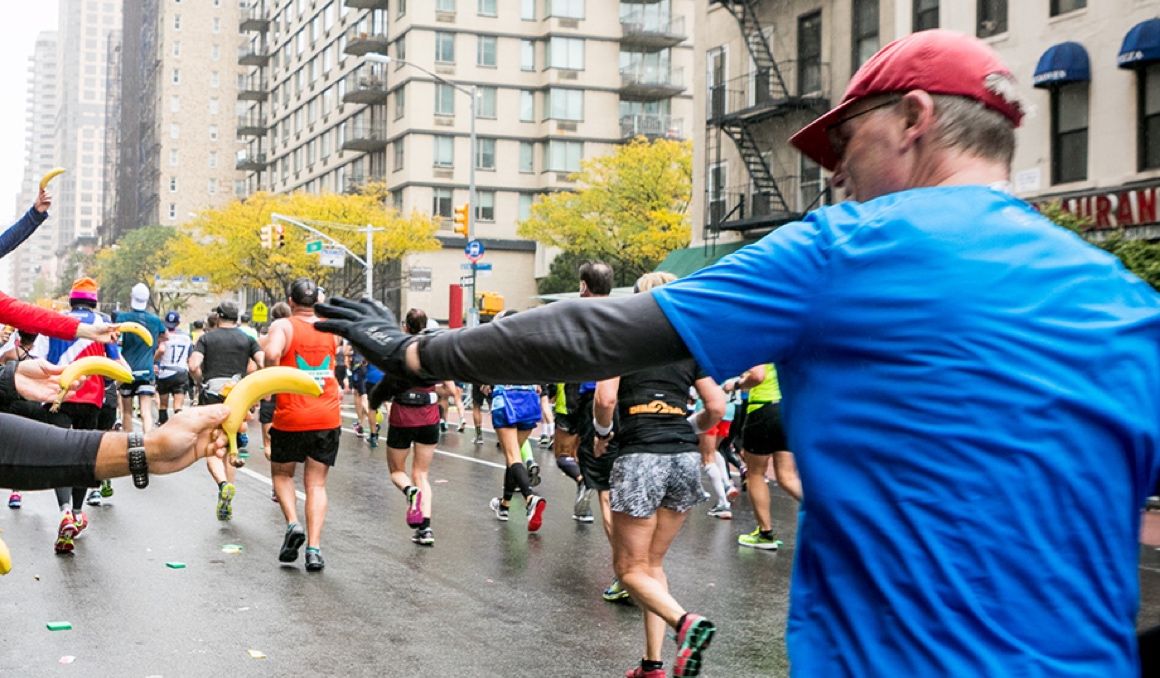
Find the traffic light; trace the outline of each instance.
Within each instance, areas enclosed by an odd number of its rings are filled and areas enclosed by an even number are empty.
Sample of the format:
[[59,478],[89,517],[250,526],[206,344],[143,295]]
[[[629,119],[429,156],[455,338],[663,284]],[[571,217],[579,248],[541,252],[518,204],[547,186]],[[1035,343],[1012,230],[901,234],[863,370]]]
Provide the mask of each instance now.
[[271,249],[273,246],[273,232],[274,226],[270,224],[263,226],[260,230],[260,235],[261,247],[265,249]]
[[284,226],[281,224],[277,224],[274,226],[276,237],[276,248],[283,248],[285,245],[285,239]]
[[470,207],[468,202],[454,208],[454,221],[455,223],[454,232],[461,235],[466,238],[469,233],[469,213]]

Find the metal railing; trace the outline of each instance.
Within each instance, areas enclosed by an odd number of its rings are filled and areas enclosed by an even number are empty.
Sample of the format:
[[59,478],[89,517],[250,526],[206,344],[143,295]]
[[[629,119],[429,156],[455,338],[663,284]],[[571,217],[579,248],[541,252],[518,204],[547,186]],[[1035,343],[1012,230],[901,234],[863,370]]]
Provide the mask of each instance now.
[[669,139],[684,139],[683,119],[666,114],[633,114],[621,116],[620,121],[621,139],[628,139],[640,135],[652,138],[662,137]]
[[722,226],[730,223],[770,217],[770,221],[784,221],[796,218],[821,204],[820,194],[826,189],[825,182],[818,177],[810,177],[803,183],[801,175],[790,175],[776,178],[777,187],[787,202],[787,209],[783,209],[772,194],[759,192],[753,186],[733,186],[717,192],[710,191],[706,201],[706,225],[710,227]]
[[659,67],[643,67],[620,71],[621,87],[649,87],[680,88],[684,87],[683,78],[683,69],[675,69]]
[[710,119],[761,106],[786,104],[801,105],[823,104],[830,91],[830,64],[813,62],[799,66],[796,61],[778,62],[781,80],[772,72],[751,72],[720,84],[708,86],[708,110]]
[[678,36],[683,39],[686,35],[684,17],[680,16],[666,20],[650,17],[641,11],[619,18],[623,35],[627,37],[656,35],[661,36]]
[[387,96],[387,81],[384,67],[378,64],[363,64],[344,77],[344,87],[343,102],[351,102],[372,103],[385,101]]

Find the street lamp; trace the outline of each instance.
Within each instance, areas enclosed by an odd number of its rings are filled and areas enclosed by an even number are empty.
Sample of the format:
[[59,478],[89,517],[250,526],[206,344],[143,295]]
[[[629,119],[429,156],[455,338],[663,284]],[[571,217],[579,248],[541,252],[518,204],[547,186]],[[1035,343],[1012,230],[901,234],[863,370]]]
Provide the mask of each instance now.
[[[366,62],[384,64],[397,63],[410,66],[433,78],[437,81],[469,96],[470,104],[470,123],[469,144],[470,148],[469,171],[469,188],[467,232],[466,237],[469,242],[474,239],[474,232],[476,201],[476,185],[475,176],[476,154],[477,85],[462,86],[449,81],[437,74],[419,65],[403,59],[392,57],[388,55],[370,53],[364,56]],[[468,323],[469,328],[478,324],[478,313],[476,298],[475,268],[473,263],[472,268],[472,285]]]

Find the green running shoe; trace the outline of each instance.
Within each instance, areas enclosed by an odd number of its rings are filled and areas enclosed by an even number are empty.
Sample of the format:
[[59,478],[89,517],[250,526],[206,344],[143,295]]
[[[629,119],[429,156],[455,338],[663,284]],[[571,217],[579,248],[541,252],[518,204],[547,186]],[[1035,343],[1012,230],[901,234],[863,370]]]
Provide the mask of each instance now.
[[621,584],[618,579],[614,578],[612,582],[604,591],[602,597],[605,601],[612,602],[619,602],[629,600],[630,594]]
[[763,550],[777,550],[782,542],[772,537],[764,537],[758,527],[753,532],[738,536],[738,544],[746,547]]

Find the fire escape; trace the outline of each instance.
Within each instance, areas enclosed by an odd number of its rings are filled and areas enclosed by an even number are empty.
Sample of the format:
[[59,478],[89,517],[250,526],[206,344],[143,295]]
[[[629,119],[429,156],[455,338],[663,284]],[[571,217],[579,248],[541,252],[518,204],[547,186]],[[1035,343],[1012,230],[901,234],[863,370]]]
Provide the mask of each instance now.
[[793,62],[778,63],[757,15],[761,0],[713,0],[729,11],[736,20],[752,61],[753,72],[732,81],[716,80],[710,83],[708,124],[713,130],[706,137],[716,136],[716,161],[720,163],[721,133],[732,139],[751,180],[751,187],[730,191],[723,184],[723,177],[710,173],[709,197],[706,224],[708,237],[715,238],[722,230],[745,231],[774,228],[799,218],[809,206],[798,204],[798,172],[782,172],[778,167],[767,135],[762,134],[762,124],[803,113],[814,116],[830,107],[821,84],[822,72],[820,60],[797,64],[798,81],[795,87],[788,85],[784,74],[794,72]]
[[269,86],[266,70],[270,60],[270,44],[267,37],[271,22],[262,0],[253,0],[242,4],[239,31],[250,36],[239,48],[237,61],[240,66],[255,67],[240,80],[237,100],[253,102],[251,106],[237,118],[237,137],[247,138],[245,150],[239,151],[234,168],[247,173],[247,192],[262,190],[262,174],[268,169],[269,161],[265,144],[269,126],[266,110]]

